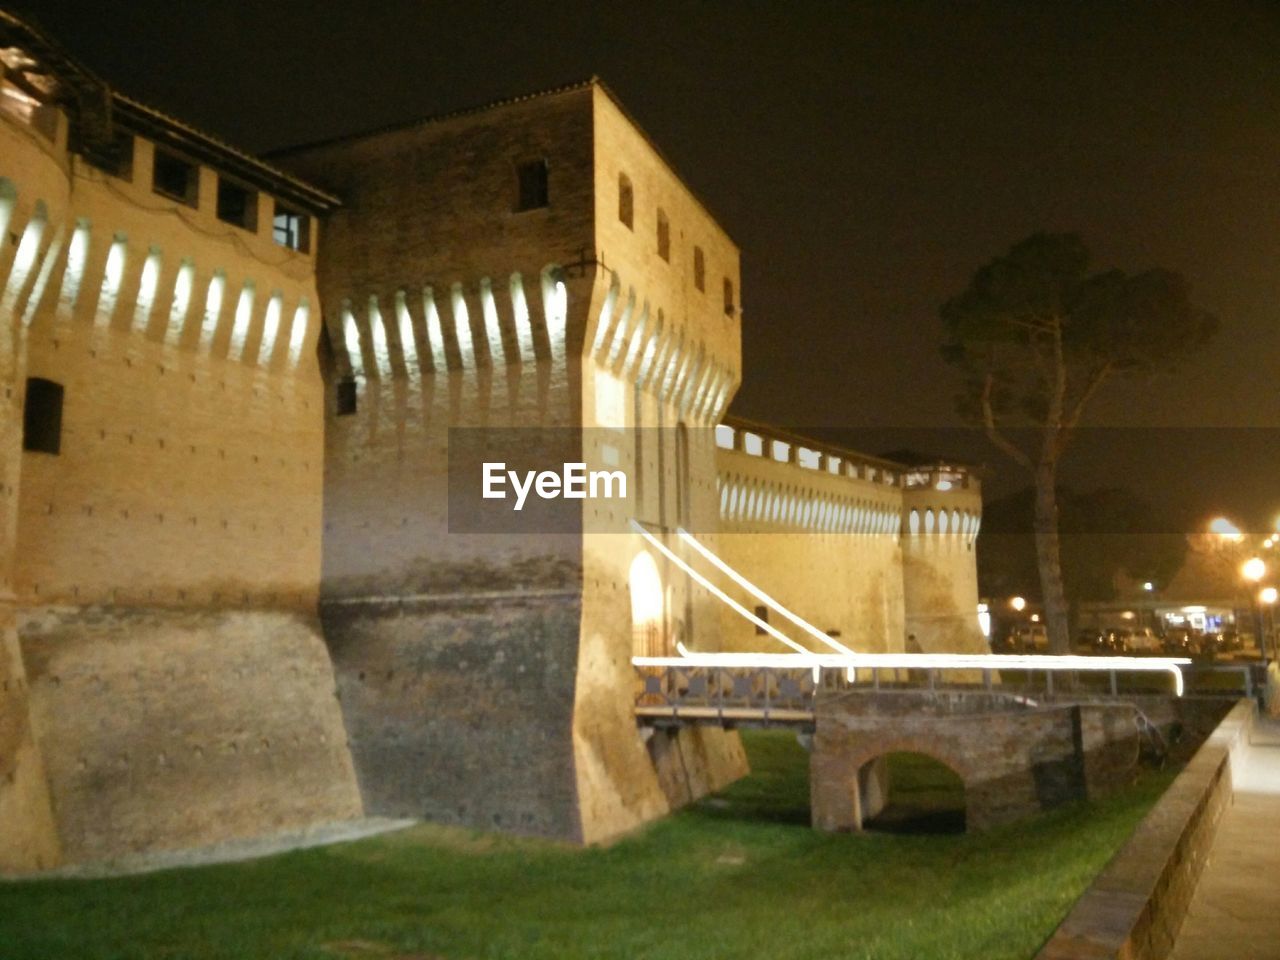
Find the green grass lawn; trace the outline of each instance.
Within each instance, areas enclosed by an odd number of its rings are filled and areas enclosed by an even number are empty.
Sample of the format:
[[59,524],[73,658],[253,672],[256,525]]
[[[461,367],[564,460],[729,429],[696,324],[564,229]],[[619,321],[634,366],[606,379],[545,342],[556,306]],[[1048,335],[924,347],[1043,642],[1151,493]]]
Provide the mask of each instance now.
[[[607,848],[584,849],[426,825],[365,840],[240,863],[105,880],[62,880],[0,884],[0,959],[123,958],[373,958],[493,958],[672,960],[891,958],[914,960],[1029,958],[1168,783],[1172,773],[1145,774],[1135,787],[1104,801],[1070,807],[984,835],[818,834],[807,827],[807,756],[785,731],[744,734],[755,773],[728,790]],[[910,760],[893,768],[917,807],[948,806],[946,782],[925,764]]]

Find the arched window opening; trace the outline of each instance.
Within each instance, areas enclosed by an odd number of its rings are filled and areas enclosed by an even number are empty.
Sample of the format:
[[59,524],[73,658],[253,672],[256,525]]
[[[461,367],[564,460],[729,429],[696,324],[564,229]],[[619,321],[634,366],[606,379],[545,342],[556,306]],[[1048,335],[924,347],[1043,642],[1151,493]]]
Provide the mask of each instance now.
[[682,422],[677,424],[676,436],[677,520],[681,526],[688,527],[690,514],[690,492],[689,436],[687,426]]
[[694,282],[697,290],[705,292],[705,258],[704,253],[701,247],[694,246]]
[[723,283],[724,301],[724,314],[731,317],[735,315],[736,311],[733,282],[729,278],[725,278]]
[[665,261],[670,261],[670,227],[667,215],[660,207],[657,213],[657,254]]

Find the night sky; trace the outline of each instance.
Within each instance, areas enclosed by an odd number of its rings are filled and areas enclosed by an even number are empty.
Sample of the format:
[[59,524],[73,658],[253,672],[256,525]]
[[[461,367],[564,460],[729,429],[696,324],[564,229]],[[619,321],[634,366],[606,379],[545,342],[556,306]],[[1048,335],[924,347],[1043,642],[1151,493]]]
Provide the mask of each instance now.
[[1271,429],[1280,418],[1280,5],[1261,3],[1142,4],[710,3],[599,4],[187,2],[98,2],[91,17],[65,2],[15,4],[119,89],[254,151],[420,118],[599,74],[653,137],[743,250],[744,384],[732,412],[879,448],[910,446],[989,462],[992,490],[1022,481],[990,448],[953,432],[913,434],[896,428],[952,428],[954,378],[938,357],[938,305],[963,286],[974,269],[1035,229],[1082,233],[1101,267],[1170,267],[1188,275],[1197,300],[1222,318],[1220,339],[1184,372],[1108,389],[1093,410],[1093,424],[1131,428],[1084,438],[1067,479],[1080,487],[1126,484],[1182,515],[1227,509],[1256,524],[1280,509],[1280,444]]

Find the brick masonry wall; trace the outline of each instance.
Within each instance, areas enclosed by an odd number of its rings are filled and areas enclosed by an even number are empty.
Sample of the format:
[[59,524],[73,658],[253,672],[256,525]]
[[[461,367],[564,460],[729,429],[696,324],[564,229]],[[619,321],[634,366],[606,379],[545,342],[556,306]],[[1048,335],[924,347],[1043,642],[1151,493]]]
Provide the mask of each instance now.
[[[975,535],[968,535],[955,531],[955,519],[981,515],[981,492],[976,479],[971,477],[969,487],[945,491],[928,488],[903,491],[904,532],[902,547],[905,624],[906,634],[915,636],[919,651],[926,652],[989,653],[990,648],[979,628],[977,618],[978,595]],[[941,532],[941,516],[945,512],[949,517],[948,533]],[[934,514],[934,530],[928,530],[926,520],[929,511]],[[911,531],[913,511],[919,517],[917,533]]]
[[[0,312],[21,338],[4,368],[4,392],[19,424],[27,376],[45,377],[64,386],[60,453],[17,452],[16,425],[4,436],[6,524],[22,669],[30,688],[29,725],[41,755],[64,858],[72,861],[207,842],[360,815],[360,804],[314,609],[319,583],[323,420],[315,347],[319,323],[311,259],[273,243],[267,196],[255,230],[241,230],[215,218],[216,171],[201,166],[199,208],[187,208],[151,193],[152,144],[137,137],[131,178],[112,178],[65,154],[65,126],[43,160],[6,148],[28,132],[0,121],[0,176],[15,184],[26,217],[38,198],[48,214],[40,248],[20,296],[5,295]],[[27,843],[47,849],[35,815],[16,827]],[[216,270],[226,284],[220,304],[206,296]],[[48,865],[43,855],[25,867]]]
[[[895,487],[859,478],[836,476],[736,450],[716,448],[716,467],[722,484],[729,486],[729,500],[721,522],[724,528],[718,539],[725,561],[774,598],[823,631],[838,631],[840,642],[862,652],[901,652],[904,642],[902,548],[895,526],[901,511],[901,491]],[[833,532],[790,520],[759,519],[733,504],[758,499],[794,498],[802,508],[831,500],[856,511],[854,532]],[[756,627],[726,607],[721,612],[721,631],[726,650],[786,652],[775,638],[756,634]],[[802,644],[811,642],[774,613],[770,621]],[[893,533],[885,529],[892,520]]]
[[339,690],[365,803],[370,813],[577,840],[582,839],[575,784],[571,734],[580,601],[574,591],[550,591],[503,598],[433,598],[326,604],[325,627],[339,681]]
[[17,634],[14,592],[20,475],[22,463],[23,393],[26,359],[25,331],[15,315],[38,280],[38,258],[25,267],[18,261],[20,247],[40,209],[56,223],[64,218],[68,190],[60,152],[66,136],[65,122],[59,125],[57,141],[50,145],[28,128],[0,121],[0,262],[0,826],[0,874],[37,870],[56,864],[61,855],[46,779],[43,758],[31,719],[28,682]]
[[[365,804],[372,811],[581,841],[572,729],[581,609],[582,537],[550,534],[470,535],[449,529],[450,428],[568,427],[579,422],[580,362],[566,342],[582,339],[594,287],[594,274],[568,277],[563,337],[543,297],[542,272],[549,264],[575,261],[592,243],[590,93],[581,89],[520,104],[320,146],[287,156],[289,165],[341,192],[345,206],[325,223],[319,276],[331,349],[327,400],[323,616]],[[517,165],[541,157],[548,162],[550,206],[517,212]],[[354,372],[358,383],[358,411],[338,417],[332,384]],[[511,279],[517,274],[528,315],[519,317]]]

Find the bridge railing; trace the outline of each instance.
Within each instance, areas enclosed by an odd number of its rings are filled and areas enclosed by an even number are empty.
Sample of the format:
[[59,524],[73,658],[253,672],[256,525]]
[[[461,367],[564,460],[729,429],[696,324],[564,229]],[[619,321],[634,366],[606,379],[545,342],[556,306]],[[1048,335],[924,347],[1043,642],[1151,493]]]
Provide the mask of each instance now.
[[652,719],[671,718],[740,719],[792,721],[811,718],[818,689],[813,670],[804,668],[637,666],[641,687],[636,702],[636,714]]
[[[793,665],[713,665],[685,662],[680,658],[648,658],[665,660],[662,664],[636,663],[639,684],[635,714],[648,722],[691,720],[738,721],[791,723],[812,721],[817,698],[855,690],[927,694],[944,692],[991,693],[1028,701],[1066,697],[1088,699],[1133,696],[1166,695],[1174,693],[1167,673],[1135,669],[1120,661],[1113,667],[1094,661],[1092,670],[1081,672],[1030,668],[1002,671],[998,666],[952,671],[927,667],[889,667],[827,668]],[[1256,668],[1248,665],[1184,666],[1186,697],[1255,698],[1261,690]]]

